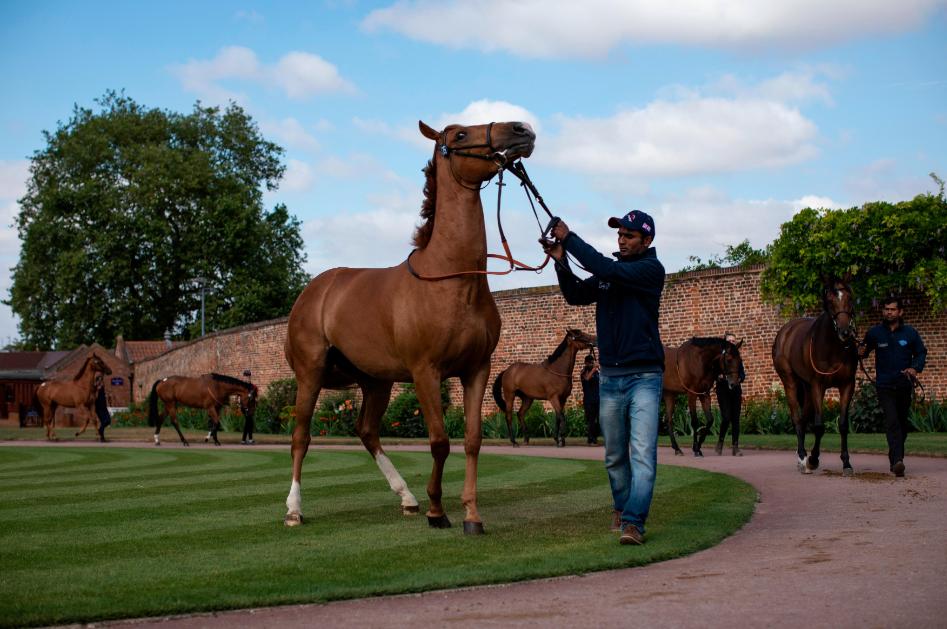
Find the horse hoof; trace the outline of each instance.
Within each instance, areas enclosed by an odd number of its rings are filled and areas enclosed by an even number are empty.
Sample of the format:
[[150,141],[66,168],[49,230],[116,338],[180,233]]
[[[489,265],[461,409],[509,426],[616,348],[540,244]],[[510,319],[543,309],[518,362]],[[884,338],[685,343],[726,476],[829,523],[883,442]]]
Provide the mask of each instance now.
[[718,456],[721,456],[723,451],[723,445],[722,443],[718,443],[715,447],[715,451]]
[[402,514],[408,516],[413,516],[419,514],[419,505],[402,505]]
[[185,441],[183,442],[182,442],[184,447],[189,447],[189,442]]
[[515,441],[513,441],[511,442],[513,447],[519,447],[519,443]]
[[806,462],[806,466],[808,470],[813,471],[818,469],[820,465],[820,462],[818,458],[809,457]]
[[443,514],[439,516],[432,516],[428,515],[428,522],[430,528],[438,528],[442,529],[451,528],[451,524],[446,514]]
[[464,521],[463,526],[465,535],[483,535],[485,531],[482,522]]
[[852,477],[854,474],[853,468],[851,467],[843,467],[843,471],[842,472],[843,476],[848,477]]
[[683,452],[679,449],[675,449],[674,452],[675,456],[684,456]]
[[304,523],[304,519],[301,513],[293,512],[294,513],[289,513],[285,516],[284,521],[285,526],[290,527],[300,526]]
[[701,458],[704,456],[700,450],[695,450],[693,453],[695,457],[697,457]]

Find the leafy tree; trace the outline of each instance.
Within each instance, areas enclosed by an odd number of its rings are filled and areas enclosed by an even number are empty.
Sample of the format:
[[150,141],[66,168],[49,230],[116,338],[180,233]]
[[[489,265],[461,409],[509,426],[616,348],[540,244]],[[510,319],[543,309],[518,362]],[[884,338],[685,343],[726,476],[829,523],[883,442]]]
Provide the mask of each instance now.
[[769,246],[770,260],[762,275],[761,288],[763,299],[797,313],[814,309],[820,304],[822,283],[821,277],[852,275],[852,283],[856,298],[860,304],[912,290],[922,291],[935,311],[947,310],[947,263],[944,258],[947,245],[947,204],[942,187],[938,195],[924,194],[900,203],[875,202],[846,210],[804,209],[782,226],[780,236]]
[[703,262],[698,256],[688,256],[692,264],[681,267],[680,272],[685,272],[716,268],[731,267],[735,266],[742,267],[765,263],[768,259],[768,254],[766,250],[754,249],[750,244],[748,239],[744,239],[740,244],[726,246],[726,252],[723,256],[713,255],[707,262]]
[[210,330],[285,315],[305,282],[299,221],[281,204],[267,213],[263,208],[263,187],[274,191],[283,173],[280,147],[263,139],[249,116],[233,102],[225,109],[196,105],[188,115],[145,107],[120,93],[109,92],[96,101],[99,111],[74,106],[70,121],[58,124],[55,132],[44,132],[46,146],[32,155],[31,175],[16,223],[22,245],[7,303],[19,317],[22,347],[69,347],[94,341],[108,345],[119,332],[127,338],[158,338],[167,330],[187,336],[200,328],[199,295],[191,280],[199,276],[208,279],[206,318]]

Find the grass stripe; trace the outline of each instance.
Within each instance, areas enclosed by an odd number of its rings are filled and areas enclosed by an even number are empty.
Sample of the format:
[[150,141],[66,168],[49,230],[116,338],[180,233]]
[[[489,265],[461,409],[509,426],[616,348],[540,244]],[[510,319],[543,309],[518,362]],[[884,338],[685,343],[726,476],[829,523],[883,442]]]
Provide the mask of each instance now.
[[[636,548],[620,547],[607,526],[610,519],[610,492],[601,462],[484,455],[480,459],[479,506],[487,531],[486,536],[470,537],[461,532],[464,457],[449,456],[445,474],[444,505],[455,526],[445,530],[430,529],[424,516],[406,518],[371,457],[364,452],[322,451],[307,458],[302,486],[307,525],[289,530],[281,524],[290,478],[290,462],[285,452],[204,450],[174,451],[87,448],[64,455],[62,448],[0,448],[0,471],[26,482],[3,480],[0,511],[0,624],[21,626],[331,600],[578,573],[634,565],[678,556],[712,545],[743,524],[752,512],[756,491],[738,479],[697,470],[660,466],[647,544]],[[430,453],[394,452],[389,456],[426,507],[424,490],[431,467]]]

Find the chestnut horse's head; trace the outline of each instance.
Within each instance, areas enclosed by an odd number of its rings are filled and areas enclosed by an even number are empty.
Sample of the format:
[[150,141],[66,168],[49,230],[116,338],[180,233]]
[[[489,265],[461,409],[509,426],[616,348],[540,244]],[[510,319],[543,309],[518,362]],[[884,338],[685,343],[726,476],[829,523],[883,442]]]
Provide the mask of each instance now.
[[847,344],[855,340],[857,333],[855,322],[854,295],[849,285],[850,276],[843,278],[823,278],[824,287],[823,294],[823,310],[832,319],[836,334],[841,342]]
[[478,186],[492,177],[505,165],[523,157],[529,157],[533,150],[536,136],[531,126],[524,122],[497,122],[472,126],[453,124],[449,125],[439,132],[419,120],[419,128],[422,134],[436,143],[435,152],[435,160],[448,160],[453,176],[463,184]]
[[87,359],[75,377],[76,380],[82,377],[87,370],[91,371],[94,375],[95,373],[108,375],[112,374],[112,371],[101,358],[93,352]]

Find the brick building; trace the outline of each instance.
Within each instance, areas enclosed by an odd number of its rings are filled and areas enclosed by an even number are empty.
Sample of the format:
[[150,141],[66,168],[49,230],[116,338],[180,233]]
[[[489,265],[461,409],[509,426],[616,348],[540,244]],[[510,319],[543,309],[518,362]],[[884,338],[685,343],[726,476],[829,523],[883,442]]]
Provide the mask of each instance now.
[[[771,350],[773,339],[785,320],[776,309],[759,301],[759,289],[762,266],[746,268],[713,269],[669,275],[662,300],[660,322],[662,339],[666,345],[676,345],[693,336],[720,336],[728,329],[744,340],[742,352],[747,373],[744,389],[746,397],[759,399],[770,395],[774,386],[781,386],[772,365]],[[240,378],[247,368],[253,373],[252,380],[264,391],[272,380],[294,377],[283,356],[286,318],[244,325],[183,344],[156,357],[144,359],[135,365],[134,401],[145,400],[155,380],[171,375],[197,375],[213,371]],[[566,328],[572,327],[594,332],[594,306],[573,307],[566,304],[556,285],[494,292],[503,323],[500,340],[494,354],[490,385],[498,372],[514,361],[540,362],[561,342]],[[921,332],[929,350],[928,365],[922,377],[928,398],[944,399],[947,394],[947,313],[932,314],[924,299],[917,296],[907,296],[906,319]],[[858,315],[859,328],[863,330],[880,319],[880,304],[864,304]],[[454,378],[451,382],[452,399],[459,404],[461,399],[459,383]],[[488,388],[484,403],[485,413],[496,410]],[[581,391],[576,368],[574,391]]]

